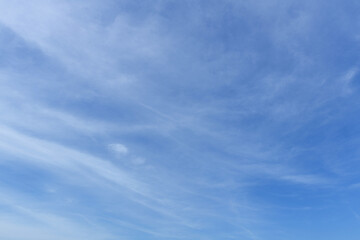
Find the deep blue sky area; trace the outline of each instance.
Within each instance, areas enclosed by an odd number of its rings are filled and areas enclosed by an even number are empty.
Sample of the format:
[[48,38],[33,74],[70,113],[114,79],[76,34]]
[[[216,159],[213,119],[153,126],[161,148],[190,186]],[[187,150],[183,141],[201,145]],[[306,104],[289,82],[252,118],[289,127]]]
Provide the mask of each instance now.
[[150,1],[118,0],[61,1],[53,0],[0,0],[0,239],[5,240],[240,240],[360,240],[360,68],[360,5],[359,1],[315,0],[310,1],[276,0],[260,1],[216,0],[154,0]]

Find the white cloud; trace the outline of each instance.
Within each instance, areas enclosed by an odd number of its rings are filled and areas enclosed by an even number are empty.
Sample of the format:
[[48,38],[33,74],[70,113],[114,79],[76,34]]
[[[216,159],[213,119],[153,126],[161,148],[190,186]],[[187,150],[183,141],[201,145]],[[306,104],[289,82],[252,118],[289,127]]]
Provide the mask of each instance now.
[[[125,83],[132,82],[133,77],[125,77],[128,75],[118,69],[119,62],[142,58],[160,58],[166,45],[160,33],[155,21],[133,22],[125,15],[118,14],[111,23],[104,24],[96,18],[99,12],[93,13],[94,8],[101,12],[104,4],[100,4],[94,1],[84,2],[80,4],[70,1],[56,2],[40,0],[30,2],[24,1],[0,1],[0,9],[6,9],[0,16],[0,22],[31,44],[39,49],[47,55],[59,61],[69,70],[93,80],[96,85],[104,87],[107,82],[109,90],[115,86],[121,86]],[[97,78],[104,79],[98,83]]]
[[127,147],[125,145],[118,143],[112,143],[114,144],[109,144],[109,149],[113,151],[118,154],[122,155],[126,155],[129,151]]
[[111,164],[110,162],[57,144],[24,135],[4,126],[0,126],[0,150],[21,157],[25,161],[44,167],[59,174],[62,171],[76,172],[81,176],[85,176],[105,179],[138,193],[147,195],[148,189],[123,170]]
[[[70,100],[62,94],[72,91],[83,99],[82,90],[66,86],[61,79],[51,89],[61,86],[63,91],[57,95],[56,107],[45,97],[37,99],[37,94],[44,85],[53,84],[44,73],[44,82],[28,87],[33,96],[27,96],[23,90],[23,78],[34,84],[31,74],[19,74],[1,82],[0,101],[0,152],[7,156],[2,163],[13,158],[23,167],[29,165],[56,176],[61,184],[75,186],[92,186],[86,190],[97,196],[106,210],[116,214],[117,207],[111,199],[131,202],[137,208],[118,207],[132,217],[119,220],[124,225],[157,236],[173,236],[173,229],[193,228],[197,229],[212,225],[211,221],[235,222],[239,226],[250,221],[246,214],[249,205],[238,200],[239,195],[251,198],[249,188],[252,184],[270,179],[293,184],[320,186],[328,184],[329,180],[289,160],[294,140],[281,144],[282,138],[304,126],[304,118],[315,115],[317,109],[338,96],[340,91],[348,93],[358,69],[352,68],[335,84],[323,85],[327,82],[297,71],[312,61],[299,46],[302,35],[310,37],[312,17],[301,11],[296,17],[288,18],[288,5],[281,7],[279,16],[277,9],[284,1],[275,1],[265,4],[252,4],[248,10],[257,12],[259,28],[250,37],[271,35],[268,44],[259,44],[272,49],[258,52],[256,41],[247,41],[247,31],[243,34],[238,46],[245,44],[249,49],[240,54],[232,51],[233,46],[217,49],[218,53],[207,57],[208,46],[217,47],[222,33],[215,29],[205,40],[184,36],[196,29],[183,29],[174,35],[179,39],[171,52],[174,61],[153,68],[142,61],[161,59],[166,53],[167,41],[155,16],[142,21],[120,11],[103,21],[100,7],[108,4],[98,1],[77,3],[69,1],[58,2],[41,0],[27,1],[0,1],[0,9],[6,9],[0,16],[0,23],[26,42],[27,47],[37,49],[69,71],[71,76],[69,82],[86,81],[89,88],[96,102],[119,110],[126,120],[124,124],[118,124],[108,109],[96,110],[80,101]],[[273,42],[296,57],[294,70],[266,73],[266,68],[247,81],[242,72],[249,73],[243,63],[249,61],[254,69],[261,57],[270,61],[282,58]],[[39,238],[53,234],[53,231],[43,231],[30,223],[9,217],[10,221],[0,217],[0,226],[29,234],[34,230]],[[145,137],[150,140],[131,144],[114,142],[107,145],[109,139],[124,139],[122,134]],[[127,163],[99,157],[95,147],[102,148],[107,149]],[[81,135],[80,147],[62,142],[59,137]],[[217,10],[196,20],[206,25],[217,20]],[[85,114],[73,114],[72,102],[83,104]],[[46,189],[53,195],[61,194],[61,187]],[[229,202],[233,196],[240,212],[234,211]],[[252,239],[257,239],[252,232],[243,226],[243,230]],[[133,70],[132,62],[140,68],[145,72]],[[154,221],[153,212],[163,217]],[[43,212],[33,211],[34,215],[43,217]],[[1,78],[10,73],[2,70]],[[126,106],[118,107],[125,98]],[[280,21],[270,21],[276,15]],[[95,116],[105,121],[94,121]],[[139,223],[128,223],[135,218]],[[90,4],[91,8],[85,8],[83,4]],[[88,238],[80,234],[77,239]],[[23,239],[25,234],[13,238]],[[134,91],[127,91],[130,84]],[[103,189],[110,185],[108,192]],[[0,231],[6,237],[4,230]]]
[[340,78],[340,83],[338,84],[343,85],[339,87],[342,88],[343,93],[344,95],[351,94],[353,91],[351,85],[352,82],[358,73],[358,68],[356,67],[354,67],[352,68],[346,72],[342,78]]

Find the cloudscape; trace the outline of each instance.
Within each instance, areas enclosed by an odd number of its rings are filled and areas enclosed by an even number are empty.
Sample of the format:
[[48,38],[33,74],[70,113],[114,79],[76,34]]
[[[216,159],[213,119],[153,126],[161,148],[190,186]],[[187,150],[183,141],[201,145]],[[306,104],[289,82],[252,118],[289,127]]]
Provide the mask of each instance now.
[[359,72],[360,30],[360,2],[353,0],[338,1],[332,0],[262,0],[256,1],[234,0],[89,0],[85,1],[57,0],[0,0],[0,239],[7,240],[304,240],[360,240],[360,76]]

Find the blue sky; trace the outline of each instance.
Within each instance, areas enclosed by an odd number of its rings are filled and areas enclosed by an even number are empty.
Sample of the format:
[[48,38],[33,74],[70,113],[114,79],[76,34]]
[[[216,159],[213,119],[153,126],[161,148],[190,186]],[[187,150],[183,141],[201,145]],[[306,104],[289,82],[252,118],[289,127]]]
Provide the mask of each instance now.
[[64,240],[75,239],[102,240],[272,240],[337,239],[358,240],[360,236],[360,150],[360,104],[359,62],[360,38],[360,2],[351,0],[343,1],[326,0],[306,1],[279,0],[259,1],[225,0],[190,1],[160,0],[147,1],[107,0],[70,1],[44,0],[0,0],[0,238],[6,240]]

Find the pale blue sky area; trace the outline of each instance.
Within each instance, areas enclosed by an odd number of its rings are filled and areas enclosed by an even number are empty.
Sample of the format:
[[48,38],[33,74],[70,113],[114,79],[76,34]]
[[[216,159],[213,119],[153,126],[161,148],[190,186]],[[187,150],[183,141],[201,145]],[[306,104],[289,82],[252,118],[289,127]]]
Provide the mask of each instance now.
[[154,0],[150,1],[116,0],[0,0],[0,240],[7,240],[316,240],[360,240],[360,77],[359,72],[360,28],[360,1],[314,0],[310,1],[276,0],[245,1],[241,0]]

